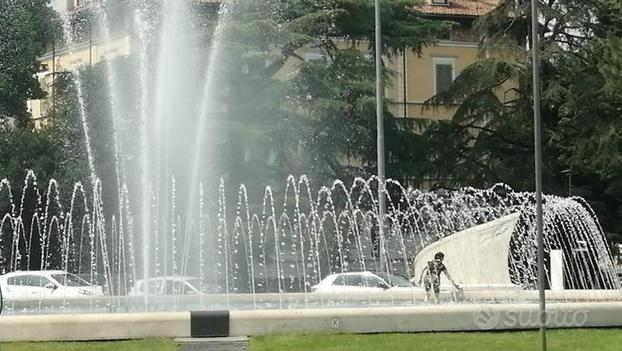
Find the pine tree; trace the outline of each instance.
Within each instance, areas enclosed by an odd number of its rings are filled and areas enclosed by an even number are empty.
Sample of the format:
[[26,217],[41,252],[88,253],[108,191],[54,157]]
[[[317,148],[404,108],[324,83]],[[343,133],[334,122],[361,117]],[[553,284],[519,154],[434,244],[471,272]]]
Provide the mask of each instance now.
[[[544,179],[545,191],[565,195],[568,191],[568,179],[563,170],[569,169],[572,173],[573,194],[586,197],[599,215],[607,230],[620,233],[622,228],[616,219],[622,212],[622,186],[619,175],[622,171],[622,123],[620,119],[622,108],[622,95],[619,89],[620,58],[621,4],[614,0],[559,0],[539,3],[542,53],[542,100]],[[427,172],[436,175],[443,173],[451,174],[453,183],[448,186],[466,185],[487,186],[499,181],[506,182],[517,190],[533,190],[533,137],[531,61],[527,36],[529,32],[529,1],[512,1],[501,1],[500,6],[479,22],[482,40],[482,52],[487,58],[468,67],[457,77],[450,90],[435,97],[429,102],[431,106],[450,103],[460,105],[453,120],[447,123],[440,123],[427,131],[428,139],[451,139],[459,141],[444,147],[447,158],[430,155],[428,159],[434,159]],[[461,165],[451,170],[451,164]]]

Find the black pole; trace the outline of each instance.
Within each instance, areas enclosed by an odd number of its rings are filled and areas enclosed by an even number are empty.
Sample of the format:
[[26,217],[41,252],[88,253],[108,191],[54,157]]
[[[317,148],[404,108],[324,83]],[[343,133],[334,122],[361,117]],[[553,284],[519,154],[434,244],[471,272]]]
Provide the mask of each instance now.
[[407,101],[408,103],[407,94],[407,64],[406,51],[406,47],[404,47],[402,62],[403,68],[403,104],[404,102],[403,111],[403,117],[406,118],[408,117],[408,110]]
[[546,338],[546,319],[545,292],[544,249],[543,226],[542,191],[542,167],[541,114],[540,75],[539,66],[540,62],[539,57],[539,26],[537,4],[536,0],[531,0],[531,27],[532,43],[531,48],[532,52],[533,94],[534,126],[535,160],[536,205],[537,239],[538,275],[539,305],[539,325],[541,341],[541,350],[546,351],[547,347]]
[[92,21],[92,16],[89,16],[89,62],[89,66],[92,67],[93,65],[93,37],[92,32],[93,28]]
[[571,197],[572,195],[572,170],[570,169],[565,169],[561,171],[561,174],[566,175],[567,175],[568,179],[568,196]]
[[55,88],[56,66],[56,39],[54,38],[52,42],[52,78],[51,91],[52,107],[52,111],[54,115],[56,110],[55,108],[56,106],[55,92]]
[[386,256],[384,238],[386,228],[385,227],[386,200],[385,199],[385,155],[383,114],[384,100],[384,85],[382,71],[382,45],[381,22],[380,0],[375,0],[375,46],[376,80],[376,111],[377,133],[377,161],[378,183],[378,203],[379,209],[378,213],[379,231],[379,241],[380,261],[381,269],[384,270],[386,266]]

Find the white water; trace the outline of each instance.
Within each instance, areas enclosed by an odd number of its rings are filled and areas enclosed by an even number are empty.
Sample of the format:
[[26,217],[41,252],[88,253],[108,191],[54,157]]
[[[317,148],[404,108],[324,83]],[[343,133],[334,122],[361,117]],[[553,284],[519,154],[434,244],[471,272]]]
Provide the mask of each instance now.
[[[77,69],[72,70],[76,91],[80,118],[84,136],[84,141],[86,149],[91,180],[93,187],[97,176],[94,164],[94,160],[89,129],[86,110],[83,88],[82,75],[78,66]],[[70,55],[75,52],[76,45],[73,31],[71,27],[70,18],[68,13],[64,13],[60,15],[62,25],[63,35]]]
[[[205,207],[204,191],[200,191],[195,198],[200,203],[198,217],[192,221],[201,224],[197,236],[185,237],[178,235],[187,230],[178,219],[173,227],[174,239],[165,244],[151,242],[149,266],[153,268],[157,261],[156,250],[169,250],[173,253],[170,262],[159,262],[158,271],[199,277],[207,291],[224,293],[305,292],[329,273],[365,270],[382,270],[378,256],[376,218],[375,179],[358,179],[349,187],[339,181],[316,192],[311,190],[307,179],[290,177],[287,182],[288,193],[297,200],[278,203],[268,186],[262,199],[248,199],[243,185],[235,198],[228,199],[221,182],[216,208]],[[445,194],[406,189],[391,180],[386,184],[392,194],[388,202],[388,220],[392,227],[385,238],[389,271],[406,276],[413,270],[410,261],[423,246],[460,230],[517,212],[521,214],[512,238],[511,257],[508,267],[513,283],[528,288],[534,287],[536,277],[535,264],[535,242],[533,193],[498,192],[499,187],[485,190],[465,189]],[[69,210],[62,206],[58,196],[48,196],[44,206],[44,215],[34,214],[32,218],[9,212],[3,215],[11,223],[27,223],[32,220],[48,238],[57,238],[64,248],[61,259],[44,256],[41,268],[61,268],[59,262],[80,262],[79,251],[89,252],[91,270],[99,270],[106,280],[113,276],[127,277],[132,281],[143,276],[132,276],[137,257],[120,241],[113,251],[127,256],[121,265],[109,266],[106,261],[119,262],[119,258],[106,251],[106,234],[100,209],[89,208],[88,202],[75,201],[76,196],[84,198],[83,192],[74,191]],[[581,200],[546,196],[545,217],[546,250],[563,248],[569,256],[565,279],[569,287],[574,289],[617,288],[611,257],[597,220],[588,205]],[[18,252],[20,247],[34,247],[20,227],[13,225],[11,241],[3,241],[3,245],[11,244],[11,249],[3,248],[4,252]],[[73,217],[76,210],[84,214],[95,230],[84,231],[68,220],[63,227],[51,225]],[[22,267],[31,259],[29,251],[10,256],[11,270]],[[187,240],[198,246],[197,257],[186,257]],[[109,281],[117,286],[113,290],[123,295],[126,283]],[[47,193],[56,194],[56,182],[50,181]],[[258,211],[250,211],[251,203],[264,202]],[[34,190],[33,182],[29,181],[22,194]],[[183,260],[196,260],[198,265],[186,265]],[[70,265],[69,270],[80,271],[80,266]],[[157,225],[162,218],[152,218],[152,225]],[[43,251],[54,252],[58,250],[46,246]],[[2,189],[10,189],[5,181]],[[102,206],[96,200],[92,206]],[[230,200],[235,206],[227,206]],[[574,249],[582,249],[578,255]]]

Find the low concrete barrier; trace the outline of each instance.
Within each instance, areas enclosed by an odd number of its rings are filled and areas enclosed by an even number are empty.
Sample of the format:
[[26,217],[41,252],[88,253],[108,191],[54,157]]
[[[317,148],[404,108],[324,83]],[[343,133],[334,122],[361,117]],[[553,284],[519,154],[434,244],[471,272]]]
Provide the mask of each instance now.
[[0,341],[66,341],[89,340],[110,340],[129,339],[190,337],[190,312],[171,312],[166,313],[107,314],[55,315],[29,316],[4,316],[0,318]]
[[[538,328],[538,319],[539,313],[537,304],[507,305],[485,305],[458,305],[378,308],[336,309],[285,311],[231,311],[231,335],[251,335],[301,333],[361,333],[396,332],[462,331],[533,329]],[[548,319],[548,328],[614,327],[622,326],[622,303],[573,303],[571,304],[552,304],[547,307]]]
[[[0,318],[0,341],[101,340],[158,337],[170,338],[179,337],[197,337],[215,335],[224,336],[223,326],[228,325],[228,336],[253,336],[271,334],[356,333],[501,330],[534,329],[538,327],[538,304],[446,304],[445,305],[317,309],[294,310],[216,311],[210,313],[191,313],[187,312],[165,313],[57,315],[39,316],[9,316]],[[571,303],[549,304],[547,308],[548,328],[622,327],[622,302],[598,302],[594,303]]]

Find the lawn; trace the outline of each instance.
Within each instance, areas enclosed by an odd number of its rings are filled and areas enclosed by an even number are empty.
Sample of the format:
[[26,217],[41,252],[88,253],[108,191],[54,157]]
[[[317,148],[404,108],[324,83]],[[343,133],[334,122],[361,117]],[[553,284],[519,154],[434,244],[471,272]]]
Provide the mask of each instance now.
[[[350,335],[279,336],[259,337],[254,339],[252,345],[252,351],[275,351],[279,350],[298,351],[320,350],[325,351],[374,351],[379,350],[402,351],[487,351],[512,351],[539,350],[540,341],[538,332],[484,332],[479,333],[436,333],[402,334]],[[622,330],[616,329],[582,329],[578,330],[565,330],[549,331],[548,336],[549,351],[590,351],[594,350],[605,351],[622,350]]]
[[[487,351],[514,351],[535,350],[539,349],[539,334],[535,332],[484,332],[480,333],[434,333],[355,335],[316,335],[294,336],[262,336],[251,339],[251,351],[375,351],[379,350],[402,351],[445,351]],[[622,329],[579,329],[548,331],[549,351],[589,351],[594,350],[605,351],[622,350]],[[143,340],[141,341],[44,343],[0,343],[0,351],[45,351],[52,350],[109,351],[117,350],[130,351],[155,350],[159,351],[178,350],[173,340]]]

